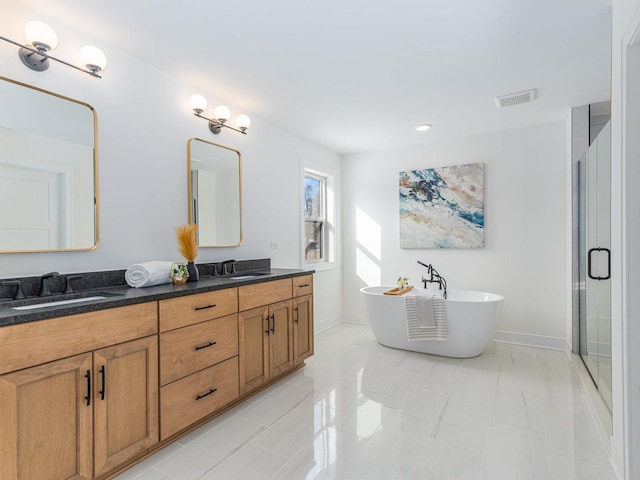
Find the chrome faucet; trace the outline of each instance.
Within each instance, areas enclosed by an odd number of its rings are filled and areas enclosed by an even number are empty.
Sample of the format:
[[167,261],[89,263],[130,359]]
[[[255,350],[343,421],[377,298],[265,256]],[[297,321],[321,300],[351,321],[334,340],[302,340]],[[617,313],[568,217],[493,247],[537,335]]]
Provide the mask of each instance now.
[[417,262],[417,263],[427,268],[427,272],[429,276],[429,279],[422,277],[423,286],[426,290],[427,286],[427,283],[437,283],[440,290],[443,290],[443,296],[446,300],[447,296],[447,286],[446,281],[435,269],[431,264],[426,264],[420,261]]
[[49,272],[41,276],[40,283],[40,290],[39,295],[40,297],[47,296],[51,296],[51,293],[49,285],[49,281],[51,278],[59,276],[59,272]]

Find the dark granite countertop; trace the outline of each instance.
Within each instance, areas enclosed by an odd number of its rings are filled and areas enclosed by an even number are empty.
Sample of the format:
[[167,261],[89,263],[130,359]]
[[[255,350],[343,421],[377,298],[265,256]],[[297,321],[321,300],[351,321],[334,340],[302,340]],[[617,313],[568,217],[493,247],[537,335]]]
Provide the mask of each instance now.
[[[138,288],[132,288],[127,285],[108,286],[83,291],[94,292],[97,297],[102,293],[110,296],[100,299],[27,310],[16,310],[11,307],[12,301],[0,301],[0,327],[10,325],[113,308],[193,294],[206,292],[288,278],[314,273],[314,270],[282,269],[271,269],[252,272],[239,272],[235,275],[225,277],[219,276],[215,277],[209,276],[201,277],[199,281],[181,285],[165,284],[152,287]],[[47,301],[65,300],[64,294],[48,297]],[[259,275],[248,278],[233,278],[252,274],[259,273]]]

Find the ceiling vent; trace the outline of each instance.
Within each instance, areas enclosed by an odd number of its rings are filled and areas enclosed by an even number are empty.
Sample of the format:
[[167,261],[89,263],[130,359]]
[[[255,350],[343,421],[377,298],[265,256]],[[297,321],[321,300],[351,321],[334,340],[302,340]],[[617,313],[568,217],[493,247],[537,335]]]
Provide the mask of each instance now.
[[525,91],[517,92],[495,97],[495,101],[498,108],[508,107],[512,106],[531,102],[536,99],[536,89],[533,89]]

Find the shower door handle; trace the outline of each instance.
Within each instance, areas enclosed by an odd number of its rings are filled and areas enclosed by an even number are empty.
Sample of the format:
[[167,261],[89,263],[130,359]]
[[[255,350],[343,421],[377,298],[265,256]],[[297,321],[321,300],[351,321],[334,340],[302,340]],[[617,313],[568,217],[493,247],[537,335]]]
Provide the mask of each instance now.
[[[588,261],[587,272],[590,279],[597,280],[607,280],[611,278],[611,252],[609,249],[601,247],[589,249],[587,257]],[[607,254],[607,272],[606,276],[594,276],[592,273],[592,256],[594,252],[600,252],[601,250]]]

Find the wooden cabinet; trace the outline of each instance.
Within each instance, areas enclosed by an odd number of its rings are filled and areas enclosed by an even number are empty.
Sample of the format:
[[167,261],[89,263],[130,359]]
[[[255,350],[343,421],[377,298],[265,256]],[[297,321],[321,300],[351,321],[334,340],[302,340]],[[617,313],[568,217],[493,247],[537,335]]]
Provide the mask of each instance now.
[[282,279],[244,286],[238,288],[238,299],[239,311],[245,311],[256,307],[268,305],[280,301],[292,299],[292,279]]
[[93,371],[94,413],[94,453],[95,476],[98,476],[144,453],[159,440],[158,409],[158,354],[157,337],[153,336],[117,345],[94,352]]
[[248,392],[267,382],[270,377],[269,368],[269,337],[267,333],[269,329],[269,311],[267,306],[239,313],[239,343],[240,347],[239,364],[239,387],[241,395]]
[[306,295],[311,295],[313,292],[313,275],[312,274],[292,278],[293,288],[293,297],[298,297]]
[[86,404],[93,401],[89,391],[92,366],[92,355],[88,353],[0,376],[0,468],[0,477],[4,480],[33,479],[93,479],[93,433],[92,406]]
[[200,421],[301,365],[313,352],[313,278],[310,274],[133,305],[0,327],[0,480],[86,480],[109,477],[120,468],[169,443]]
[[157,302],[150,302],[136,305],[103,310],[99,311],[1,327],[0,332],[0,374],[11,372],[78,354],[87,352],[157,333]]
[[160,384],[165,385],[193,373],[232,357],[238,355],[238,325],[237,314],[221,318],[211,320],[160,334]]
[[236,288],[225,289],[162,300],[159,303],[159,328],[160,332],[166,331],[208,320],[225,316],[234,313],[238,311],[238,294]]
[[[147,305],[112,309],[111,329],[101,338],[86,329],[86,325],[98,327],[98,331],[105,331],[104,326],[97,325],[106,317],[108,310],[66,317],[66,323],[59,323],[60,318],[0,328],[0,335],[8,348],[3,350],[8,365],[19,365],[26,368],[0,376],[0,478],[8,480],[90,479],[145,453],[147,449],[158,441],[157,396],[157,335],[135,340],[128,340],[142,332],[156,334],[157,324],[156,308],[154,303],[150,309]],[[64,357],[66,352],[73,354],[65,358],[38,365],[39,360],[57,355]],[[29,347],[29,339],[42,349]],[[49,336],[50,345],[46,343],[45,331]],[[106,346],[119,340],[125,343]],[[88,352],[88,348],[104,347]],[[78,331],[88,334],[80,337]],[[86,353],[75,354],[78,349]]]
[[160,381],[161,439],[165,440],[194,423],[237,399],[239,394],[238,355],[238,319],[237,308],[237,289],[234,288],[160,301]]
[[294,364],[298,365],[303,363],[305,359],[313,355],[314,348],[313,315],[313,295],[305,295],[293,299],[293,313],[294,317],[293,330]]
[[291,324],[292,318],[292,305],[290,300],[280,302],[243,312],[239,316],[239,334],[240,352],[239,359],[240,381],[240,393],[243,394],[253,390],[281,373],[293,368],[293,341]]
[[269,305],[269,313],[270,327],[267,335],[269,343],[269,370],[270,378],[278,375],[293,368],[293,355],[292,302],[288,300]]
[[293,368],[294,364],[293,332],[292,327],[293,316],[292,311],[293,307],[291,299],[292,283],[291,279],[246,286],[239,288],[239,306],[251,307],[264,302],[269,303],[264,306],[241,312],[239,318],[239,333],[240,353],[239,357],[240,383],[240,393],[246,393],[258,387],[274,377]]
[[236,356],[162,387],[161,392],[162,418],[162,439],[167,438],[179,431],[237,399],[239,395],[238,382],[238,360]]
[[313,275],[305,275],[293,278],[293,335],[294,357],[294,364],[299,365],[303,363],[305,359],[313,355],[314,348],[313,293]]

